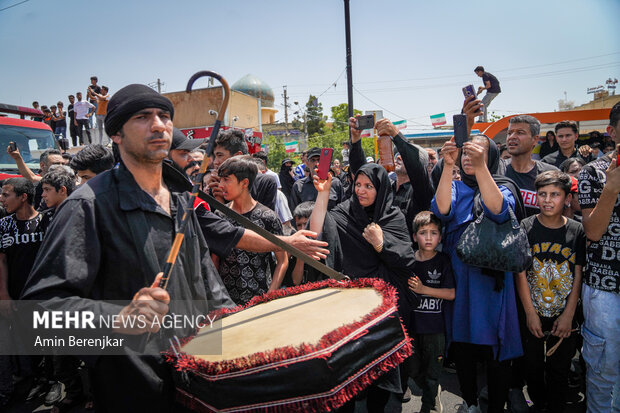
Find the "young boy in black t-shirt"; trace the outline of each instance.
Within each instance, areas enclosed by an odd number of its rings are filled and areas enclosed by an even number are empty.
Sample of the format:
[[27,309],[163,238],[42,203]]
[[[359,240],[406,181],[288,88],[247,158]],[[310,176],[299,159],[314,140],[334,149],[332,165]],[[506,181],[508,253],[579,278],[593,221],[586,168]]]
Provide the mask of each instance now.
[[455,286],[450,259],[448,255],[442,252],[437,252],[436,249],[441,239],[442,222],[429,211],[424,211],[417,214],[413,222],[413,236],[419,247],[415,254],[414,274],[408,281],[410,290],[414,293],[417,305],[412,313],[410,334],[413,338],[414,348],[414,354],[409,363],[408,373],[422,390],[422,407],[420,412],[427,413],[434,409],[441,412],[439,393],[439,382],[445,350],[445,336],[446,326],[444,320],[444,300],[455,300]]
[[532,268],[517,275],[517,289],[527,317],[527,331],[523,332],[525,343],[526,379],[529,394],[537,411],[547,408],[552,412],[564,412],[571,359],[574,355],[576,343],[574,314],[580,294],[582,267],[585,261],[585,234],[581,224],[562,215],[565,206],[570,205],[572,180],[568,174],[557,171],[548,171],[539,175],[535,182],[540,213],[522,220],[521,224],[527,233],[533,258]]
[[[255,296],[279,289],[287,269],[288,265],[285,252],[275,252],[276,264],[274,269],[271,268],[269,252],[261,253],[251,252],[234,248],[228,256],[220,258],[218,271],[233,301],[237,304],[245,304]],[[274,211],[258,202],[252,198],[250,191],[258,172],[257,166],[250,156],[232,156],[218,167],[219,189],[225,200],[230,201],[228,206],[235,211],[275,235],[282,235],[282,224]],[[217,212],[236,226],[241,225]]]

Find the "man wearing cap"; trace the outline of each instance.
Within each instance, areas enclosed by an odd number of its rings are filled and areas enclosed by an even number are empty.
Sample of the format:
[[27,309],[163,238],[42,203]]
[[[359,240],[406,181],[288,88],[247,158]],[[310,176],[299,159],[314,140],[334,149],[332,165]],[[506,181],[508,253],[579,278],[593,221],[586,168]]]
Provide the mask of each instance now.
[[[22,298],[40,300],[43,309],[63,311],[89,310],[99,321],[101,316],[143,315],[148,320],[159,319],[167,314],[201,314],[233,304],[213,264],[196,216],[192,214],[175,264],[172,270],[166,290],[159,288],[160,275],[188,200],[187,179],[163,161],[167,155],[172,141],[174,108],[170,101],[145,85],[132,84],[121,89],[110,99],[105,125],[106,132],[117,146],[121,161],[114,169],[99,174],[77,190],[58,208],[48,236],[44,240],[23,293]],[[123,356],[98,355],[87,359],[93,370],[95,405],[99,411],[134,411],[167,412],[172,410],[174,390],[171,370],[159,353],[172,335],[187,336],[188,330],[170,329],[161,330],[151,322],[133,329],[100,327],[96,332],[124,338]],[[126,306],[109,303],[109,300],[131,300]]]
[[189,139],[177,128],[173,128],[173,134],[168,159],[172,162],[173,166],[181,172],[185,173],[184,170],[192,159],[190,153],[204,143],[205,139]]
[[[315,201],[317,196],[317,191],[314,186],[313,182],[313,178],[320,159],[321,148],[313,147],[308,151],[305,165],[305,169],[308,173],[305,178],[297,180],[293,185],[291,192],[291,200],[293,205],[291,210],[294,210],[296,206],[305,201]],[[333,209],[336,205],[344,200],[344,193],[340,179],[334,178],[331,186],[328,205],[328,210]]]

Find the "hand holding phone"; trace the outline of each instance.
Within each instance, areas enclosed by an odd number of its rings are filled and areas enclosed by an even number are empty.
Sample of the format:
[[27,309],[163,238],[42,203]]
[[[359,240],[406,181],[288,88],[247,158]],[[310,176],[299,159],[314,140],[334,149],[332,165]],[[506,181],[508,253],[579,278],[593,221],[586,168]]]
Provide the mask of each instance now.
[[9,148],[10,152],[15,152],[17,150],[17,146],[15,142],[11,141],[9,144]]
[[462,148],[464,143],[469,140],[467,124],[467,119],[466,115],[461,114],[453,115],[454,134],[454,138],[457,148]]
[[471,100],[475,100],[477,97],[476,93],[474,89],[473,85],[470,84],[462,88],[463,94],[466,100],[472,96],[473,96],[473,99]]
[[374,119],[374,115],[365,115],[357,117],[356,118],[357,124],[356,129],[359,130],[370,129],[374,128],[375,123]]
[[321,180],[326,180],[328,176],[329,171],[331,164],[333,153],[333,148],[322,148],[321,151],[318,168],[317,175]]

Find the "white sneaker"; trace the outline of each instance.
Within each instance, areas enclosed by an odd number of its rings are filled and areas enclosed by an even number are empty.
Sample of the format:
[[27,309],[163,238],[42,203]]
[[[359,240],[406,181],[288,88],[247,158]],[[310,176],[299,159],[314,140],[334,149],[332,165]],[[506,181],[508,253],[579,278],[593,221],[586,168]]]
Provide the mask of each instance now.
[[441,385],[438,385],[438,389],[436,398],[435,399],[435,407],[430,411],[433,413],[442,413],[443,411],[443,406],[441,400],[441,394],[442,388],[441,390]]

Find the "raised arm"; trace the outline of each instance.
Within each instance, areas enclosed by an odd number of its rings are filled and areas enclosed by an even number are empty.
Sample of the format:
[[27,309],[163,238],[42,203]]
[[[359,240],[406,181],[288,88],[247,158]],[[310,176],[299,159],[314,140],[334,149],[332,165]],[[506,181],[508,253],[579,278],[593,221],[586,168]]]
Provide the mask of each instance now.
[[452,182],[453,178],[452,171],[458,157],[458,148],[457,148],[453,137],[448,141],[446,141],[442,147],[441,152],[443,155],[443,168],[441,176],[435,196],[436,201],[439,212],[443,215],[448,215],[450,211],[452,199]]
[[349,120],[349,126],[351,133],[352,140],[351,141],[352,145],[349,154],[349,160],[350,170],[355,174],[360,167],[366,163],[366,159],[361,143],[361,131],[356,129],[357,122],[355,117],[351,117]]
[[485,159],[485,154],[486,150],[483,145],[472,141],[468,141],[463,146],[463,150],[471,160],[471,162],[483,202],[490,212],[496,215],[500,214],[502,210],[503,200],[503,195],[495,182],[487,166]]
[[316,174],[314,175],[313,180],[314,185],[318,192],[313,211],[310,217],[310,223],[309,227],[310,231],[320,234],[322,233],[329,200],[329,196],[331,185],[331,174],[328,174],[328,180],[320,180]]

